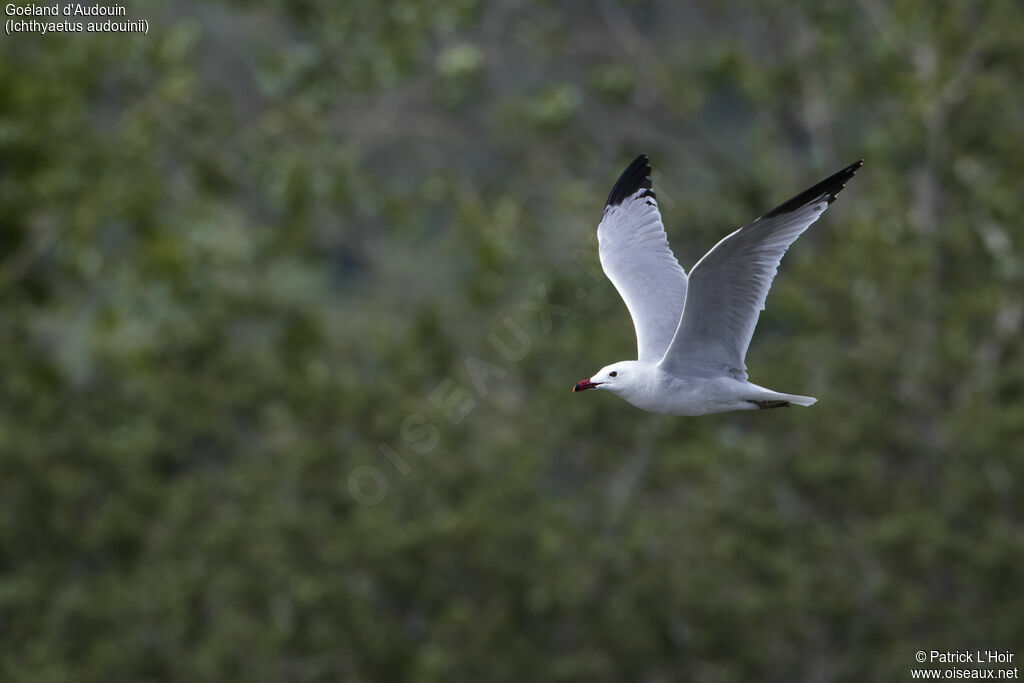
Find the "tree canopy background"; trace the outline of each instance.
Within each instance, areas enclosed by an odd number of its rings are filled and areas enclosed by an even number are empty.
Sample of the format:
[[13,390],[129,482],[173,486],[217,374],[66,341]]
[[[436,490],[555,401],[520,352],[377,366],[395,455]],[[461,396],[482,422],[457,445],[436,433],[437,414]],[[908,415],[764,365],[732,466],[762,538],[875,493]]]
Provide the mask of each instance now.
[[[150,34],[8,35],[0,44],[0,675],[14,681],[852,681],[908,679],[916,650],[1024,649],[1021,590],[1024,585],[1024,405],[1022,181],[1024,174],[1024,6],[1020,3],[615,1],[139,2],[127,6],[129,17],[149,20]],[[595,265],[594,233],[606,193],[627,161],[647,152],[671,244],[686,269],[723,235],[855,159],[867,161],[836,204],[786,255],[747,359],[753,382],[821,399],[813,408],[673,419],[644,413],[609,395],[570,395],[571,383],[636,351],[628,313]]]

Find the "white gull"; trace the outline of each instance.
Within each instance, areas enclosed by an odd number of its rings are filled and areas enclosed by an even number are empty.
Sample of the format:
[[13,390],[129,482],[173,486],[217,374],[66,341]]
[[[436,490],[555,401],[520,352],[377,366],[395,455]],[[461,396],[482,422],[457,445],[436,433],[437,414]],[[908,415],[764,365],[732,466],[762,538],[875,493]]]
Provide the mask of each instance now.
[[779,264],[788,247],[821,215],[864,161],[857,161],[722,239],[693,266],[689,278],[671,251],[651,184],[649,159],[641,154],[627,168],[611,190],[598,231],[600,262],[625,303],[634,322],[639,358],[611,364],[574,386],[573,391],[596,389],[611,391],[638,408],[657,413],[692,416],[728,411],[814,405],[816,398],[773,391],[749,382],[744,357]]

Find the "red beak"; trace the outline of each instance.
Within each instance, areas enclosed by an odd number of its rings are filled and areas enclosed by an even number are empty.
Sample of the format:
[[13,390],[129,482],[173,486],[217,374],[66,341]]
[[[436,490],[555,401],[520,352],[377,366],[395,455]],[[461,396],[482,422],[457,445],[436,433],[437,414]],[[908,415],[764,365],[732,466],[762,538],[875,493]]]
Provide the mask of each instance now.
[[578,392],[596,388],[596,387],[602,383],[598,383],[592,382],[589,378],[576,383],[572,390],[574,392]]

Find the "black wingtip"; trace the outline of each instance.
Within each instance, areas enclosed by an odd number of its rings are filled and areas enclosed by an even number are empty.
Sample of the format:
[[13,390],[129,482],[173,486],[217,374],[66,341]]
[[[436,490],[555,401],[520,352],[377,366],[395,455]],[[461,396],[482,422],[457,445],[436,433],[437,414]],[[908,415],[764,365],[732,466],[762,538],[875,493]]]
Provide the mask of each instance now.
[[656,197],[652,189],[653,185],[650,177],[651,171],[648,157],[642,153],[624,170],[610,192],[606,206],[616,206],[620,204],[628,197],[632,195],[643,187],[648,191],[641,196]]
[[854,176],[856,172],[864,163],[863,158],[836,173],[801,193],[761,217],[769,218],[794,211],[824,196],[830,205],[835,200],[847,181]]

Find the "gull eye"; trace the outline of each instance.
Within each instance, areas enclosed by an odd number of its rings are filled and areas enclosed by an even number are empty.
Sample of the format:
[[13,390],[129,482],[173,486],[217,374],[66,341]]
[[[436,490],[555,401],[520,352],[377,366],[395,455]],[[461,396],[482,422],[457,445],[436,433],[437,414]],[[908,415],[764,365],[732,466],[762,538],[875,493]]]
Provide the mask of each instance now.
[[614,378],[615,377],[617,376],[617,371],[613,371],[609,373],[609,376]]

